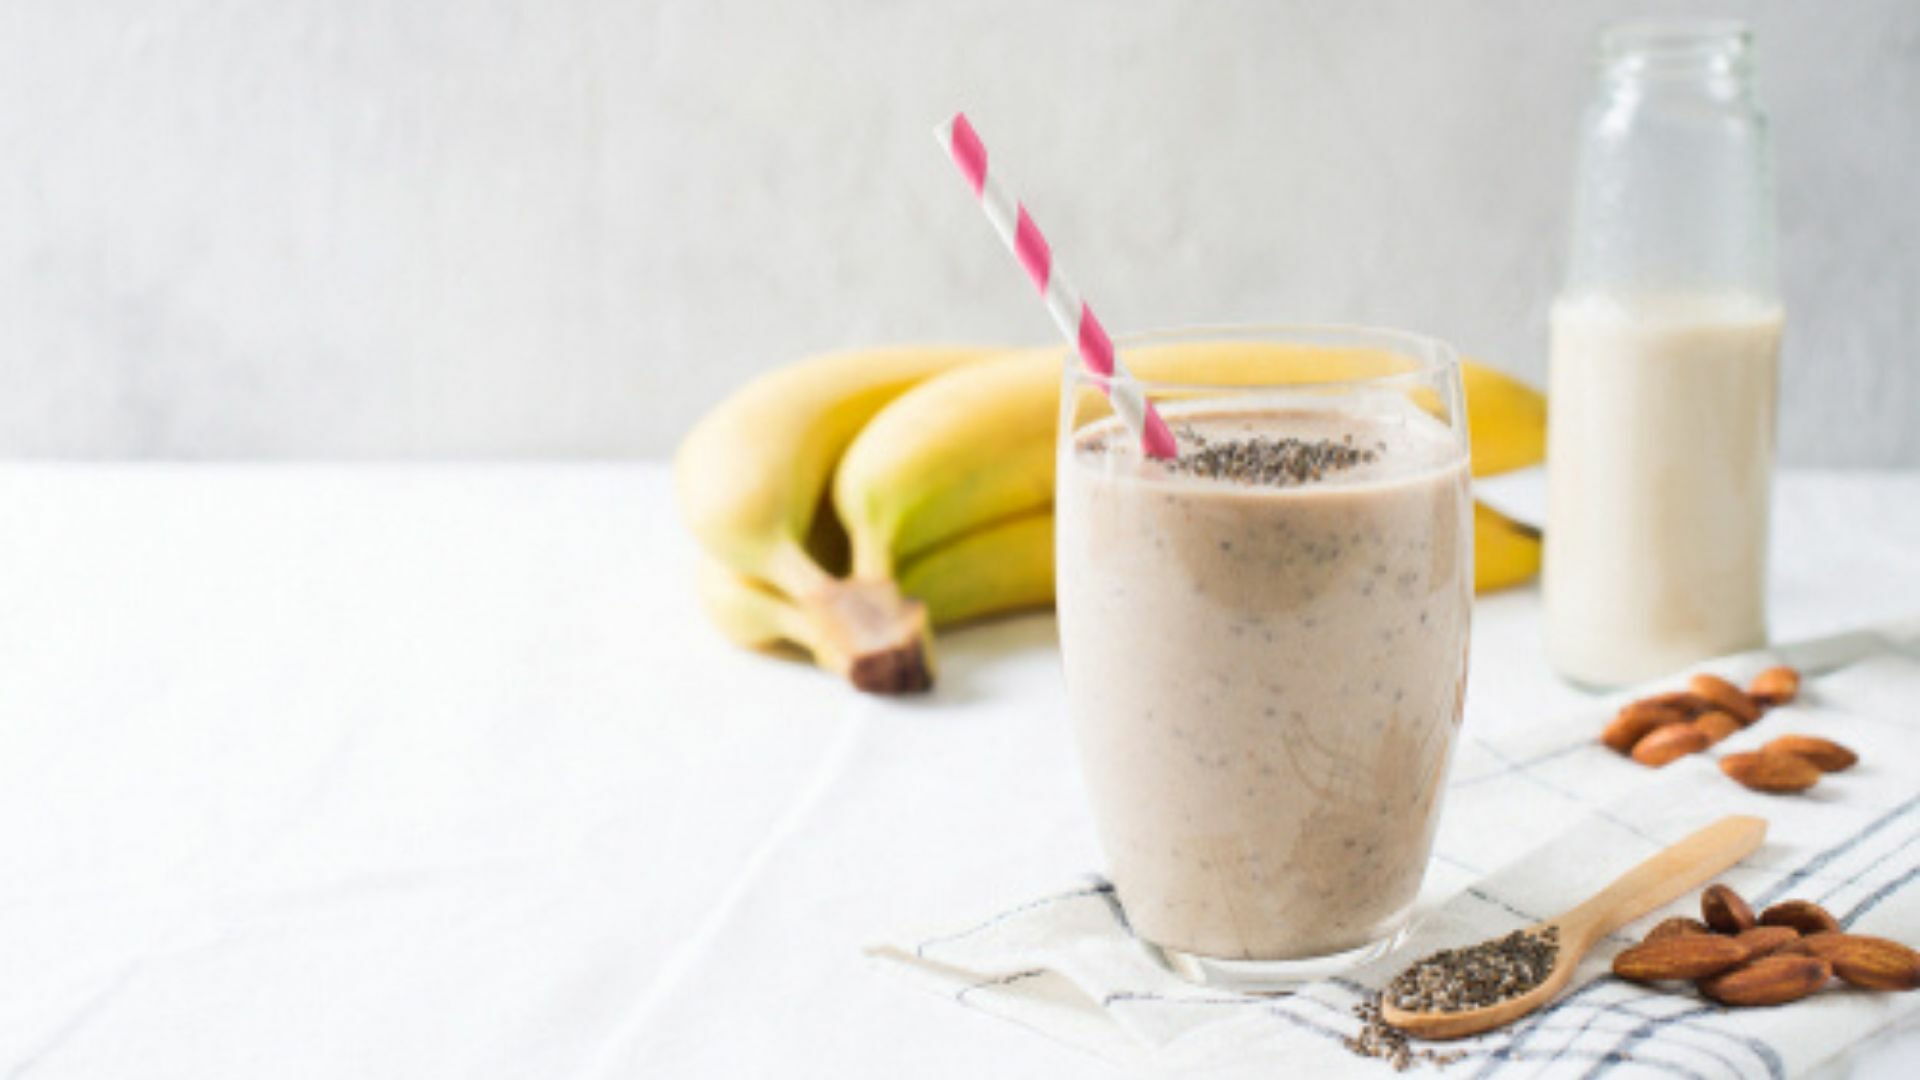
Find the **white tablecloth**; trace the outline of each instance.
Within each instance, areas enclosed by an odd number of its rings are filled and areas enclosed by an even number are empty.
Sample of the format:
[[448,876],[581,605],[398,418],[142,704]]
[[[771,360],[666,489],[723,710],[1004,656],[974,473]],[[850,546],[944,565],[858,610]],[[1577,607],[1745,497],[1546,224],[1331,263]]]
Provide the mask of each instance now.
[[[5,465],[0,470],[0,1060],[7,1075],[189,1077],[1095,1077],[1113,1074],[1102,1062],[906,988],[866,966],[858,947],[885,929],[971,911],[1099,865],[1068,747],[1050,620],[1032,617],[946,637],[938,693],[903,703],[858,697],[805,667],[737,653],[704,626],[685,584],[691,560],[659,465],[434,467]],[[1920,474],[1798,473],[1781,478],[1773,597],[1777,637],[1805,638],[1920,610]],[[1468,722],[1483,733],[1548,722],[1578,696],[1546,674],[1538,641],[1536,594],[1523,589],[1477,605]],[[1841,1069],[1863,1076],[1912,1075],[1920,1036],[1910,1032],[1867,1046]]]

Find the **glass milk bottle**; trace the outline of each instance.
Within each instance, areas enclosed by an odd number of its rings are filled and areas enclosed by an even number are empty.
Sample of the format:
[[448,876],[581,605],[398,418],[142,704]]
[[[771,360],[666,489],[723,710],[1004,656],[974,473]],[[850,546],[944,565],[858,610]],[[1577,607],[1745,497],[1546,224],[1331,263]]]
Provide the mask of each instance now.
[[1598,86],[1584,122],[1569,270],[1551,314],[1549,475],[1544,587],[1548,656],[1562,676],[1590,686],[1614,686],[1663,676],[1696,661],[1765,643],[1769,496],[1782,313],[1778,298],[1773,189],[1766,121],[1754,97],[1751,37],[1742,24],[1720,21],[1645,21],[1611,27],[1602,35]]

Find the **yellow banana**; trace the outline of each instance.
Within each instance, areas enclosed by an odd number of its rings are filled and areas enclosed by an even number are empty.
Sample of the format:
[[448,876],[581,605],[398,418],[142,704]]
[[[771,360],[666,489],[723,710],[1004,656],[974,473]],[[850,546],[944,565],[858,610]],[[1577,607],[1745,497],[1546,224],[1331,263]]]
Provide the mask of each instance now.
[[763,649],[782,644],[794,645],[816,654],[821,641],[808,621],[790,600],[763,584],[743,576],[712,556],[703,553],[699,558],[695,576],[696,591],[702,606],[710,619],[731,642],[744,648]]
[[1476,593],[1483,593],[1509,587],[1531,579],[1539,573],[1542,559],[1541,533],[1539,529],[1508,517],[1483,503],[1475,501],[1475,541],[1474,560]]
[[873,418],[848,447],[833,480],[834,507],[851,540],[854,576],[873,578],[891,576],[898,562],[983,525],[1051,505],[1053,497],[1054,447],[1060,378],[1059,349],[1036,349],[1010,354],[943,375],[902,396]]
[[[883,408],[849,446],[833,482],[833,504],[851,539],[855,576],[886,578],[898,565],[950,539],[1012,516],[1034,512],[1051,505],[1062,349],[1036,349],[1008,355],[931,378]],[[1128,362],[1142,379],[1232,386],[1335,381],[1403,371],[1404,360],[1376,350],[1242,342],[1216,342],[1142,347],[1128,351]],[[1544,455],[1544,398],[1521,382],[1469,361],[1463,365],[1474,473],[1484,476],[1538,462]]]
[[925,603],[935,624],[947,625],[1014,611],[1050,607],[1054,596],[1054,520],[1051,511],[1042,511],[1007,520],[960,536],[929,550],[904,565],[899,579],[903,592]]
[[1488,477],[1542,463],[1546,455],[1547,400],[1541,392],[1503,372],[1468,360],[1461,364],[1464,395],[1466,401],[1472,472],[1475,477]]
[[719,404],[696,424],[675,453],[677,499],[688,525],[706,550],[736,571],[771,582],[795,598],[823,587],[831,577],[806,554],[804,543],[832,469],[862,426],[887,403],[928,376],[980,359],[993,350],[968,346],[886,348],[821,355],[762,375]]

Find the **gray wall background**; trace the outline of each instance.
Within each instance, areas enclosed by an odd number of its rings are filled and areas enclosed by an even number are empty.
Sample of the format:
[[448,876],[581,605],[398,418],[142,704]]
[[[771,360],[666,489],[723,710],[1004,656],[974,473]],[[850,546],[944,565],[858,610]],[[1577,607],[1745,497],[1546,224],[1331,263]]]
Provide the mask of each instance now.
[[1784,457],[1798,463],[1920,466],[1920,4],[1912,0],[1692,4],[1449,0],[1355,2],[722,0],[334,0],[12,1],[0,9],[0,454],[90,457],[430,457],[664,454],[701,409],[753,372],[812,350],[893,339],[1044,340],[1050,327],[928,135],[935,121],[963,106],[1113,329],[1213,320],[1357,320],[1420,328],[1537,381],[1544,375],[1545,310],[1561,268],[1577,114],[1588,92],[1592,31],[1607,18],[1661,11],[1746,14],[1759,34],[1763,94],[1777,125],[1789,326],[1782,415]]

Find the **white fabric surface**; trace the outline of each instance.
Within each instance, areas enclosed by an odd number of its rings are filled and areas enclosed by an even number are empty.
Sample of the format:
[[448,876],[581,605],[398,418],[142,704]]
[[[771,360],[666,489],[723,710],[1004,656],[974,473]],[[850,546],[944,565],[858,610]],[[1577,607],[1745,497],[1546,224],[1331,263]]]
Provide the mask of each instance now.
[[[1658,850],[1729,814],[1757,815],[1771,823],[1766,844],[1732,871],[1714,875],[1760,906],[1803,897],[1826,905],[1849,931],[1920,942],[1920,791],[1909,763],[1920,760],[1920,724],[1911,713],[1920,696],[1920,618],[1906,625],[1712,665],[1738,682],[1776,661],[1815,671],[1842,662],[1841,670],[1806,682],[1801,699],[1725,741],[1715,754],[1749,750],[1786,731],[1830,737],[1860,752],[1862,763],[1802,796],[1783,798],[1748,791],[1722,777],[1709,755],[1693,756],[1657,772],[1639,767],[1594,742],[1611,709],[1597,702],[1569,724],[1533,729],[1495,741],[1465,740],[1453,770],[1434,861],[1456,866],[1475,860],[1513,859],[1420,919],[1401,951],[1347,975],[1310,983],[1287,995],[1263,997],[1193,986],[1175,976],[1127,929],[1110,885],[1100,880],[1017,901],[956,924],[883,942],[870,954],[945,997],[1130,1065],[1253,1077],[1270,1075],[1275,1062],[1317,1077],[1378,1075],[1381,1066],[1343,1047],[1362,1028],[1353,1008],[1416,957],[1504,935],[1566,911]],[[1617,1077],[1691,1076],[1767,1080],[1802,1074],[1880,1029],[1920,1012],[1920,994],[1828,993],[1784,1010],[1723,1010],[1695,993],[1639,987],[1606,976],[1611,956],[1665,916],[1698,912],[1696,889],[1601,942],[1557,1002],[1514,1027],[1448,1045],[1463,1054],[1450,1075],[1581,1078],[1597,1068]],[[1644,691],[1676,688],[1672,679]]]
[[[686,582],[692,562],[660,465],[499,467],[95,466],[0,465],[0,1073],[38,1077],[1048,1077],[1111,1077],[1106,1062],[906,988],[870,968],[860,945],[894,926],[1040,892],[1099,864],[1070,755],[1050,619],[1028,618],[947,636],[938,692],[909,703],[862,699],[803,666],[738,653],[703,625]],[[1907,615],[1920,595],[1920,474],[1791,473],[1781,478],[1773,592],[1776,633],[1792,640]],[[1484,739],[1548,724],[1584,699],[1545,673],[1531,589],[1478,603],[1466,732]],[[1910,1075],[1917,1044],[1877,1042],[1854,1065],[1860,1076]],[[1494,868],[1490,862],[1433,875],[1437,897]]]

